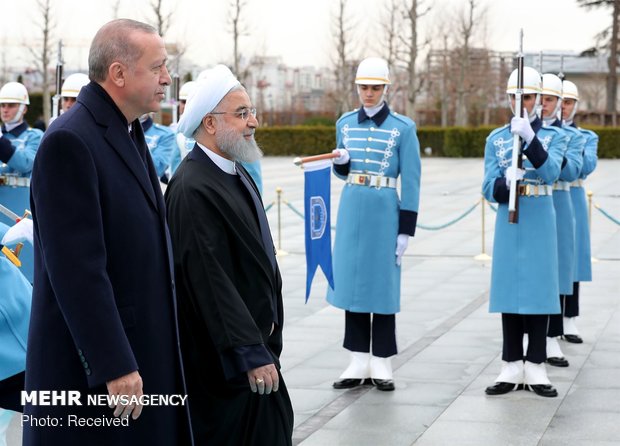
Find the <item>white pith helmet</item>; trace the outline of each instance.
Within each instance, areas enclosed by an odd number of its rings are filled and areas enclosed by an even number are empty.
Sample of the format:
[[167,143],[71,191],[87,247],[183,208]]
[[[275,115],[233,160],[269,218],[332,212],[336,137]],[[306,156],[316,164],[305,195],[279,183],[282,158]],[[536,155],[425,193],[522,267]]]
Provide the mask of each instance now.
[[74,73],[67,77],[63,83],[61,90],[61,97],[68,97],[73,98],[77,97],[82,87],[88,84],[90,81],[89,77],[83,73]]
[[20,104],[29,105],[29,96],[26,87],[22,84],[18,82],[7,82],[0,90],[0,103],[18,103]]
[[573,99],[577,101],[579,101],[579,95],[577,86],[572,82],[570,81],[564,80],[562,83],[562,98],[565,99]]
[[[527,66],[523,68],[523,94],[541,94],[541,78],[539,73],[533,68]],[[516,68],[511,74],[508,80],[506,94],[516,94],[517,90],[518,72]]]
[[378,85],[391,84],[389,77],[389,68],[386,60],[378,57],[370,57],[361,61],[356,72],[355,84],[362,85]]
[[562,82],[560,78],[556,75],[551,73],[545,73],[542,77],[542,94],[546,95],[555,96],[562,99]]
[[196,86],[197,83],[194,81],[188,81],[182,85],[179,91],[179,100],[183,100],[188,101],[189,97],[194,90]]

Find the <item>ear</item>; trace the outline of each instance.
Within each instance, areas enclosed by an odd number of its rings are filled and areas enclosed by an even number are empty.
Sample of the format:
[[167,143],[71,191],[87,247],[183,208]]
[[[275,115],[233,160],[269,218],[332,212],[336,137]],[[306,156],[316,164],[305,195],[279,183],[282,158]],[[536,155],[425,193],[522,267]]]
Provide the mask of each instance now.
[[202,125],[206,132],[210,135],[214,135],[215,133],[215,121],[214,123],[215,118],[214,115],[208,114],[203,117],[202,121]]
[[118,87],[125,87],[125,75],[126,67],[119,62],[114,62],[109,66],[108,73],[108,79],[114,84]]

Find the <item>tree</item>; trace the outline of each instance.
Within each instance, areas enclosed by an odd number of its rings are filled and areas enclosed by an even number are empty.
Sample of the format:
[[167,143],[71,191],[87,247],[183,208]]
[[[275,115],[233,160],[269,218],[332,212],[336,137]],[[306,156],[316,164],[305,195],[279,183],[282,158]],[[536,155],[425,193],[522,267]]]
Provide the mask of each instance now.
[[468,98],[470,91],[468,75],[470,71],[470,47],[475,25],[479,18],[474,18],[474,13],[476,6],[476,0],[468,0],[468,9],[461,12],[461,14],[458,18],[456,27],[459,34],[458,38],[459,42],[457,52],[459,59],[459,73],[456,91],[456,109],[455,124],[458,126],[468,126]]
[[336,56],[335,67],[336,91],[334,95],[334,99],[336,103],[336,115],[339,116],[343,113],[351,108],[351,93],[353,63],[352,59],[349,59],[351,52],[350,46],[352,45],[352,27],[346,13],[348,0],[339,0],[337,10],[334,19],[333,34],[336,41]]
[[242,70],[240,65],[241,63],[241,55],[239,49],[239,41],[242,36],[248,36],[249,34],[247,27],[244,23],[242,17],[242,13],[248,3],[244,0],[232,0],[230,4],[231,10],[229,17],[230,32],[231,32],[233,39],[233,69],[234,73],[239,79],[244,84],[249,73],[247,69]]
[[418,20],[430,11],[431,7],[424,8],[424,0],[411,0],[410,3],[406,0],[404,16],[406,25],[408,30],[401,39],[401,41],[405,49],[405,58],[407,67],[408,81],[407,89],[408,91],[406,113],[409,117],[413,118],[415,114],[415,104],[417,95],[422,87],[422,82],[417,77],[416,64],[419,51],[422,47],[418,43]]
[[611,26],[602,32],[602,35],[609,35],[608,41],[609,53],[608,65],[606,105],[606,111],[612,114],[612,118],[615,126],[615,120],[617,96],[618,73],[617,75],[618,63],[619,27],[620,13],[620,0],[577,0],[578,5],[587,9],[593,8],[608,7],[612,8]]
[[37,9],[41,16],[41,22],[35,24],[41,33],[42,39],[41,47],[37,48],[27,45],[27,48],[33,57],[33,63],[42,76],[43,104],[43,118],[45,122],[49,122],[51,115],[49,76],[48,69],[50,61],[52,32],[55,26],[52,20],[52,15],[51,0],[36,0]]
[[166,33],[170,27],[172,18],[173,12],[163,13],[163,0],[153,0],[150,5],[155,16],[155,22],[154,27],[158,30],[158,34],[163,38]]

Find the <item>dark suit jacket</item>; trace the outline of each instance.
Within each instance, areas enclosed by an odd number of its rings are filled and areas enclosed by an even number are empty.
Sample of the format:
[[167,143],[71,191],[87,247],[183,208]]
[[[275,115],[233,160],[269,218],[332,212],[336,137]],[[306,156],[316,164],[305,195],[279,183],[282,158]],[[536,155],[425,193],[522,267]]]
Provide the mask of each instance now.
[[[170,246],[161,191],[139,122],[133,122],[133,138],[128,132],[127,122],[110,97],[99,85],[92,83],[81,90],[76,106],[56,120],[45,135],[34,163],[31,187],[31,206],[34,222],[35,276],[26,368],[26,390],[80,390],[85,404],[86,393],[107,394],[105,382],[139,369],[146,394],[185,394],[180,356]],[[140,418],[129,423],[129,427],[101,428],[68,427],[68,415],[112,417],[112,411],[108,407],[86,406],[40,406],[29,404],[24,412],[34,417],[50,415],[64,418],[64,428],[41,429],[24,424],[24,444],[106,444],[184,444],[189,427],[187,412],[183,407],[145,407]]]

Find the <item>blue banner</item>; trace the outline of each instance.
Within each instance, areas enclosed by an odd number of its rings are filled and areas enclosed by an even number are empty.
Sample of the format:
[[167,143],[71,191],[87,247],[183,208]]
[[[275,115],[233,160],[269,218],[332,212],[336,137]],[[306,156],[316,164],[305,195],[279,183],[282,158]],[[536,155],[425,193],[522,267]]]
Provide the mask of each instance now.
[[307,270],[306,292],[305,299],[307,303],[312,283],[317,267],[320,266],[331,288],[334,289],[332,263],[331,240],[330,195],[330,184],[331,162],[319,162],[304,166],[305,174],[305,239]]

